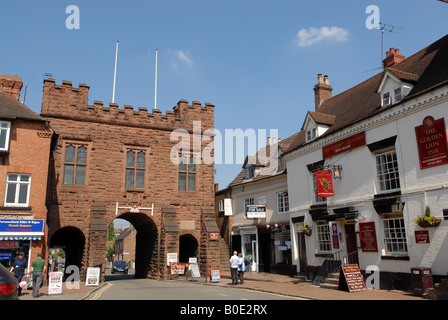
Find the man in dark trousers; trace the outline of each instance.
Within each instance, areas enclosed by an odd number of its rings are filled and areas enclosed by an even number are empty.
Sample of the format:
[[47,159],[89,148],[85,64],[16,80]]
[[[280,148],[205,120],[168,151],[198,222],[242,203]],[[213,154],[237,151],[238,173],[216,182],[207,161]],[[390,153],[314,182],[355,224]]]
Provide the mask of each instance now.
[[233,255],[230,259],[230,266],[232,282],[232,285],[237,285],[238,283],[238,264],[239,258],[237,255],[237,251],[234,251]]
[[[24,258],[24,254],[23,252],[19,252],[18,254],[18,258],[14,261],[13,265],[10,270],[10,271],[14,276],[17,280],[19,284],[26,273],[27,269],[27,263],[28,265],[27,259]],[[18,290],[18,294],[20,297],[22,289],[19,285]]]

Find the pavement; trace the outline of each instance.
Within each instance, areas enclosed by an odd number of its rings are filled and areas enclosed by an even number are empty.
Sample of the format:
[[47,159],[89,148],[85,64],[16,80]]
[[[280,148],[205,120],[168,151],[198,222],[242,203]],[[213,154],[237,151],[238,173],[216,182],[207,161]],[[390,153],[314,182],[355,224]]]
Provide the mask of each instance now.
[[[211,283],[204,277],[191,281],[182,276],[175,280],[165,280],[168,281],[191,282],[199,284],[205,284],[213,286],[230,286],[237,289],[242,289],[259,291],[306,299],[317,300],[421,300],[427,300],[408,292],[371,289],[366,291],[349,293],[345,291],[323,288],[314,285],[310,282],[287,276],[268,273],[245,272],[245,279],[244,284],[231,285],[230,273],[223,272],[221,275],[221,282],[217,283]],[[84,282],[80,282],[78,289],[68,289],[63,284],[62,294],[58,295],[48,295],[48,288],[45,284],[40,290],[41,295],[37,298],[32,298],[32,290],[23,290],[19,300],[86,300],[90,299],[103,290],[107,289],[107,282],[101,283],[98,287],[86,286]]]

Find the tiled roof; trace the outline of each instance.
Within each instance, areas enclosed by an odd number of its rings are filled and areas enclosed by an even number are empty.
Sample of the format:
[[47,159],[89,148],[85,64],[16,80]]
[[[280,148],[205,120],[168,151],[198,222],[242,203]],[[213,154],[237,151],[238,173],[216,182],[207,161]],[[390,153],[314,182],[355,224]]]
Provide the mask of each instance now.
[[46,120],[42,118],[17,100],[8,94],[4,92],[0,89],[0,119],[11,120],[19,119],[45,122]]
[[[410,93],[402,102],[415,97],[437,87],[448,83],[448,35],[399,63],[381,72],[361,83],[323,102],[316,111],[310,111],[309,114],[313,119],[317,123],[330,125],[330,127],[321,137],[335,132],[375,114],[381,111],[381,104],[380,95],[377,91],[384,76],[387,70],[402,81],[411,82],[414,86]],[[306,143],[304,131],[300,131],[290,137],[281,141],[279,145],[284,154],[301,147]],[[246,171],[242,170],[234,180],[229,185],[229,187],[238,185],[244,183],[257,181],[272,177],[282,173],[273,172],[271,175],[259,175],[248,181],[244,181]],[[262,149],[256,154],[259,154]]]

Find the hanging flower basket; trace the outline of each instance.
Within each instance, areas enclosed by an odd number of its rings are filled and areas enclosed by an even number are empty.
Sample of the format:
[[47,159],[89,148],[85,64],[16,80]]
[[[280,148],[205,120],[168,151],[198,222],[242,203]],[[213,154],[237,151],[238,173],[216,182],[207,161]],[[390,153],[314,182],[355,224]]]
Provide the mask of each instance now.
[[414,221],[421,227],[425,228],[436,227],[440,225],[441,221],[441,219],[437,219],[436,217],[431,216],[431,212],[429,207],[427,206],[425,210],[425,216],[418,216]]
[[312,229],[308,226],[307,222],[300,230],[301,230],[301,232],[308,236],[311,236],[312,232]]

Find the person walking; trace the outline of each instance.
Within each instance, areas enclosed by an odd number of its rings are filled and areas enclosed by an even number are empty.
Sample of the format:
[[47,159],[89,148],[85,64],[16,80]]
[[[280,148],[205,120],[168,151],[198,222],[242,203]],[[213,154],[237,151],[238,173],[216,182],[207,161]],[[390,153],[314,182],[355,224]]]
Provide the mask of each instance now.
[[231,271],[232,285],[237,285],[238,283],[238,265],[239,259],[237,255],[237,251],[234,251],[233,255],[230,259],[230,267]]
[[[24,257],[24,253],[19,251],[18,255],[18,259],[17,257],[13,264],[13,265],[10,269],[10,271],[14,276],[17,280],[19,284],[26,273],[27,269],[28,261]],[[18,290],[18,294],[20,297],[22,289],[19,285]]]
[[242,253],[239,253],[238,256],[239,257],[238,264],[238,275],[240,282],[241,285],[244,284],[244,276],[245,264],[243,256],[242,258]]
[[33,290],[33,297],[36,298],[39,296],[39,292],[41,285],[42,287],[43,279],[44,275],[46,271],[46,263],[44,259],[42,259],[42,254],[38,253],[37,257],[32,263],[31,268],[32,272]]

